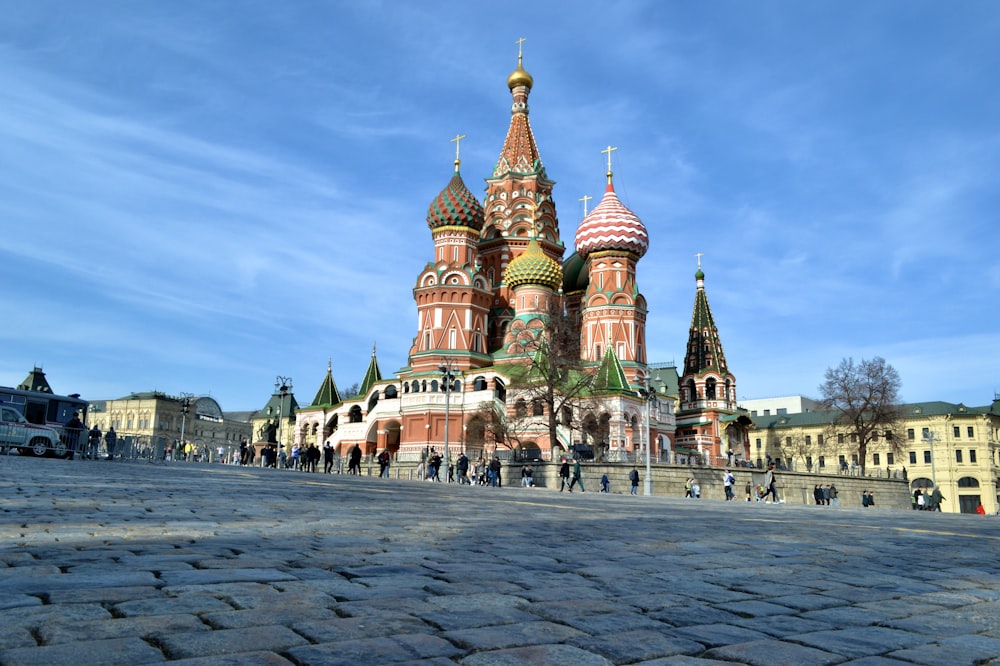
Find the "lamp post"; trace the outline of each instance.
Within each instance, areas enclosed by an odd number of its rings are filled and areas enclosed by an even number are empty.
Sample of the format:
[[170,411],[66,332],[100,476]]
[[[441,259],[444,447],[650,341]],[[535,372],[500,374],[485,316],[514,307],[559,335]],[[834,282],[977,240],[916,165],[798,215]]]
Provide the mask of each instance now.
[[[278,415],[277,442],[278,448],[283,448],[282,431],[283,405],[285,396],[292,390],[292,377],[276,376],[275,389],[279,394],[279,410]],[[276,449],[275,455],[276,457],[278,452]]]
[[925,430],[922,440],[930,445],[931,470],[932,474],[932,484],[935,489],[936,487],[936,475],[934,457],[934,441],[941,441],[931,430]]
[[643,376],[644,387],[640,392],[644,399],[646,428],[645,429],[645,461],[644,496],[652,496],[651,461],[651,406],[658,403],[656,388],[651,385],[649,373],[647,371]]
[[[186,418],[191,406],[193,394],[181,392],[181,401],[182,425],[181,431],[180,446],[182,452],[185,451],[185,440]],[[175,460],[177,453],[175,450]]]
[[446,483],[449,479],[450,465],[449,432],[450,412],[450,396],[455,378],[453,361],[446,357],[441,365],[439,365],[439,370],[442,374],[443,389],[445,396],[445,413],[444,436],[444,479]]

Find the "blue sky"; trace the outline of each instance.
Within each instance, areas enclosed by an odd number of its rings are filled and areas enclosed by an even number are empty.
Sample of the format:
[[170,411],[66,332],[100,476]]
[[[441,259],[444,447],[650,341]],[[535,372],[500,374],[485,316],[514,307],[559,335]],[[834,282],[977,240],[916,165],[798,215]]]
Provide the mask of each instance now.
[[2,308],[0,384],[15,385],[38,363],[56,390],[98,400],[145,390],[212,394],[227,411],[263,407],[278,375],[291,376],[300,404],[311,402],[330,358],[341,389],[361,380],[375,342],[384,375],[402,367],[416,327],[413,282],[433,253],[426,208],[451,176],[455,134],[461,133],[463,179],[478,194],[497,159],[510,118],[506,77],[516,64],[517,39],[524,36],[524,65],[536,80],[530,99],[532,126],[554,190],[562,237],[571,246],[586,194],[599,199],[604,184],[604,146],[617,146],[613,164],[618,195],[648,226],[652,246],[639,265],[639,285],[649,301],[648,339],[651,360],[681,362],[694,300],[695,253],[703,253],[707,292],[741,399],[800,394],[815,397],[824,372],[845,357],[885,357],[902,375],[902,398],[988,404],[1000,387],[1000,268],[994,243],[1000,207],[1000,6],[989,1],[801,2],[573,1],[506,5],[480,2],[190,1],[0,1],[0,31],[0,271]]

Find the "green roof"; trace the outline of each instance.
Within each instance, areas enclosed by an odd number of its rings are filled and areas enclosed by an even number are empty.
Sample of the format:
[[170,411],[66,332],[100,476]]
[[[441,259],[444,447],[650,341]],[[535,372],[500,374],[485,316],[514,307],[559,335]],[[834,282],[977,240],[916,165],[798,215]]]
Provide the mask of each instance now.
[[382,376],[377,362],[375,345],[373,346],[370,363],[359,388],[359,396],[365,396],[374,384],[382,380]]
[[332,362],[328,362],[328,367],[327,372],[312,402],[308,407],[330,407],[343,402],[332,376]]
[[611,345],[609,344],[603,358],[592,385],[595,394],[608,392],[613,393],[632,392],[630,384],[625,374],[624,370]]

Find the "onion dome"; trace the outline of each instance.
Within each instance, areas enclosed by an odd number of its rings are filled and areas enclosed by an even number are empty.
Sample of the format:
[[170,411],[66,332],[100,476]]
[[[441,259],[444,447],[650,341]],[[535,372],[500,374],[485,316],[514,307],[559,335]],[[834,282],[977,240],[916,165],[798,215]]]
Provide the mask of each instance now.
[[533,85],[533,78],[523,67],[520,56],[519,56],[517,68],[508,76],[507,83],[509,89],[512,90],[517,87],[522,86],[526,87],[530,90]]
[[531,238],[526,251],[514,259],[507,267],[504,274],[504,282],[511,289],[528,284],[542,285],[554,291],[560,287],[562,280],[561,268],[558,262],[544,253],[538,243],[536,238]]
[[606,191],[599,204],[585,217],[577,231],[575,239],[575,250],[586,259],[590,253],[600,251],[625,251],[640,257],[647,251],[649,243],[647,229],[640,219],[621,202],[615,192],[609,176],[609,181]]
[[462,226],[471,228],[477,231],[481,230],[485,222],[483,207],[466,186],[459,173],[457,159],[455,172],[449,183],[430,204],[426,220],[432,230],[445,226]]

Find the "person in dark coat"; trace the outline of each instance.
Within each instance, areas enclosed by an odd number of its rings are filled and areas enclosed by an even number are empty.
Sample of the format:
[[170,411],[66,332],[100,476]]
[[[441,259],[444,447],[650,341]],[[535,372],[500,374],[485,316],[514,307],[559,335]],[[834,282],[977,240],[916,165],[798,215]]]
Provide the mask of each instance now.
[[[570,468],[568,461],[564,459],[559,471],[560,483],[560,492],[569,487]],[[572,492],[571,487],[569,492]]]

